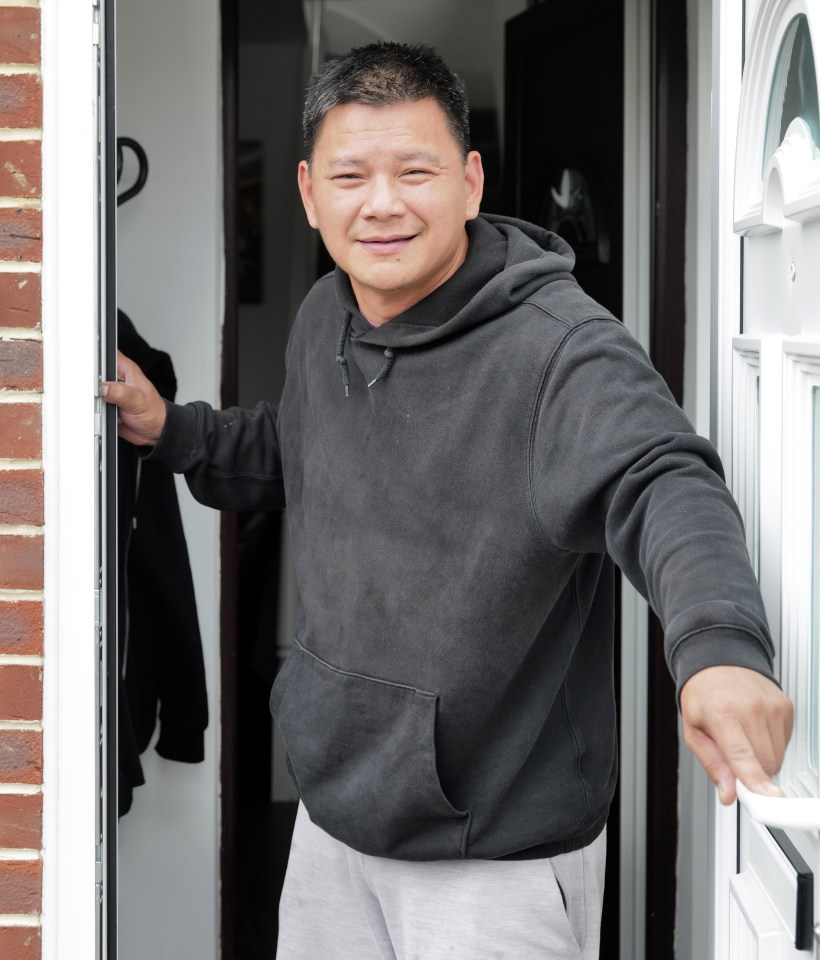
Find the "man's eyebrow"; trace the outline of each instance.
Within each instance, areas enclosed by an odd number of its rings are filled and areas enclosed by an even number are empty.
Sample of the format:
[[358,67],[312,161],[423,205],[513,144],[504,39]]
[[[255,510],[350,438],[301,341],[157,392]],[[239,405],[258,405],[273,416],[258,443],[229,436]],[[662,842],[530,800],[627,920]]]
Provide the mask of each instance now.
[[[401,163],[417,161],[422,161],[437,165],[441,165],[441,159],[435,154],[425,150],[408,150],[395,155],[395,159]],[[344,155],[330,159],[328,165],[333,168],[340,167],[360,167],[367,164],[367,159],[353,155]]]
[[332,167],[351,166],[360,166],[364,164],[364,160],[363,159],[351,156],[341,156],[329,160],[328,165]]
[[440,165],[440,159],[437,155],[425,150],[413,150],[402,152],[395,157],[401,162],[406,162],[420,160],[433,164]]

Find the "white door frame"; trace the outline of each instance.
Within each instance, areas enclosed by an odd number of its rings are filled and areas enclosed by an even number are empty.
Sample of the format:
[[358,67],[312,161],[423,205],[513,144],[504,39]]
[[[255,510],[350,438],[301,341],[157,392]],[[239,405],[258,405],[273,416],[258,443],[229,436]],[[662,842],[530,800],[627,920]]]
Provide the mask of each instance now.
[[93,958],[97,949],[96,840],[98,720],[96,706],[97,649],[95,640],[96,534],[94,431],[97,351],[96,333],[99,284],[97,274],[96,92],[94,6],[92,0],[41,0],[42,21],[43,135],[43,259],[42,270],[44,369],[43,420],[43,457],[45,476],[45,605],[43,734],[44,738],[43,901],[42,953],[44,960],[70,956]]

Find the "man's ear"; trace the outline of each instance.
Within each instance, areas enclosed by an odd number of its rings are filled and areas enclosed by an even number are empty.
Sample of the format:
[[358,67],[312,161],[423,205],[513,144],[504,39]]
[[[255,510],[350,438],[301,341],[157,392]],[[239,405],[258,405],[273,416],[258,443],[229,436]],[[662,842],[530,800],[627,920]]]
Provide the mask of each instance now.
[[315,209],[313,201],[312,180],[311,173],[307,161],[303,160],[299,163],[298,172],[298,185],[301,197],[308,221],[311,227],[318,230],[318,222],[316,218]]
[[476,151],[469,151],[465,166],[466,220],[475,219],[478,215],[483,192],[484,180],[484,173],[480,154]]

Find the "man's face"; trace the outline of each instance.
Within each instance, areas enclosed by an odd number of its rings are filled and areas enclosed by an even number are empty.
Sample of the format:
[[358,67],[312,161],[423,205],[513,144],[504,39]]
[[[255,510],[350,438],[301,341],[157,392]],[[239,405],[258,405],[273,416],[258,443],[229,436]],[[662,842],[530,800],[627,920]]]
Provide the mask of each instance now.
[[466,221],[477,217],[483,184],[480,156],[471,151],[465,163],[442,110],[433,99],[383,106],[348,104],[332,108],[325,116],[315,146],[311,169],[304,160],[299,166],[299,187],[310,225],[318,229],[333,260],[349,275],[362,312],[371,322],[380,323],[407,309],[448,279],[464,261],[467,249]]

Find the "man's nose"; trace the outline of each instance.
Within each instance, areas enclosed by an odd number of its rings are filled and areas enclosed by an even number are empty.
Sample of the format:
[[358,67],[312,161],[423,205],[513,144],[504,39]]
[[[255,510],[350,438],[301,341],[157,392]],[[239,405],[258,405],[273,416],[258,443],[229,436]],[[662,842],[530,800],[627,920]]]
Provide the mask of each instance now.
[[363,216],[382,218],[401,215],[406,211],[399,187],[394,178],[385,176],[386,177],[374,177],[369,183],[366,197],[361,212]]

